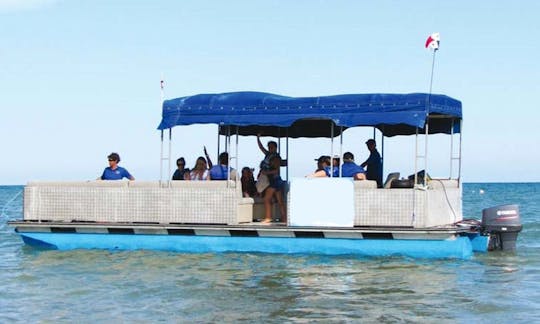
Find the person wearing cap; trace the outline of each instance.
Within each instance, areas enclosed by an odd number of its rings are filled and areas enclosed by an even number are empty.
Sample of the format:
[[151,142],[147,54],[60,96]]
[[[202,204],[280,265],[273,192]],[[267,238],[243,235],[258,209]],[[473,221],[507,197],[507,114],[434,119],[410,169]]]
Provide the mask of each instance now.
[[314,160],[317,161],[317,168],[313,173],[306,176],[306,177],[310,178],[323,177],[329,177],[330,175],[330,156],[323,155],[316,159]]
[[342,173],[342,177],[351,177],[355,180],[366,180],[365,171],[361,166],[357,165],[354,161],[354,155],[350,152],[346,152],[343,156]]
[[[227,152],[222,152],[219,156],[219,164],[213,165],[210,169],[210,176],[212,180],[227,180],[229,177],[229,156]],[[236,180],[237,176],[237,172],[234,168],[230,168],[231,172],[230,177],[231,180]],[[208,164],[211,165],[210,159],[208,159]]]
[[189,174],[190,170],[189,168],[185,168],[185,164],[186,164],[184,157],[180,157],[176,162],[177,166],[177,168],[174,173],[172,179],[173,180],[184,180],[186,174]]
[[367,160],[360,165],[363,167],[367,167],[366,178],[369,180],[376,180],[378,188],[383,188],[382,179],[382,164],[381,157],[379,153],[376,148],[376,143],[374,139],[370,139],[365,142],[366,146],[370,152],[370,154]]
[[118,153],[113,152],[108,156],[108,160],[109,166],[104,169],[103,173],[99,179],[104,180],[121,180],[124,178],[131,180],[135,180],[135,178],[124,168],[117,165],[120,161],[120,157]]

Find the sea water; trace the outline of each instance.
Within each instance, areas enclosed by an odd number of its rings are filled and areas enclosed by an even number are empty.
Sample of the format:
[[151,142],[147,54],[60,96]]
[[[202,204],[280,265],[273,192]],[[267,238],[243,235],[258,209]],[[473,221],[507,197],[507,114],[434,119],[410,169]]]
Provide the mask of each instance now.
[[539,322],[540,316],[540,183],[491,183],[487,184],[464,184],[464,217],[481,218],[481,209],[501,204],[519,203],[524,230],[519,235],[516,253],[494,252],[476,255],[471,260],[427,260],[398,257],[381,257],[377,258],[255,254],[188,254],[146,251],[117,251],[83,250],[67,251],[41,250],[24,245],[7,221],[22,218],[22,186],[0,186],[0,322],[152,322],[156,321],[175,322],[384,322],[490,323],[519,322]]

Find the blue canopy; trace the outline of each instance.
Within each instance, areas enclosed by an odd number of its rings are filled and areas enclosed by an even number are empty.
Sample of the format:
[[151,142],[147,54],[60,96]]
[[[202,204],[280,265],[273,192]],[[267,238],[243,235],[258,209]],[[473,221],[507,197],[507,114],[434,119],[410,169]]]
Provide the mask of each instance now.
[[444,95],[419,93],[405,94],[351,94],[317,97],[288,97],[274,94],[258,92],[233,92],[218,94],[202,94],[178,98],[164,101],[162,119],[158,129],[163,130],[179,125],[202,124],[220,124],[220,132],[244,135],[253,135],[258,134],[282,137],[330,137],[332,128],[337,136],[342,129],[359,126],[372,126],[377,128],[386,136],[415,134],[418,127],[421,133],[429,120],[429,133],[446,133],[459,133],[462,115],[461,102]]

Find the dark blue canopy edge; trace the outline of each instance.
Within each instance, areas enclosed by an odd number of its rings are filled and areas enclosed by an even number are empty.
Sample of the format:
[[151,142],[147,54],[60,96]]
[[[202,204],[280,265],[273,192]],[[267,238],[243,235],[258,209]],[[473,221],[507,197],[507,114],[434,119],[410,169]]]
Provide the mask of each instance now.
[[445,95],[420,93],[404,94],[352,94],[316,97],[301,97],[297,98],[258,92],[233,92],[218,94],[202,94],[178,98],[164,101],[162,119],[158,129],[163,130],[179,125],[204,124],[220,124],[220,134],[227,134],[254,135],[258,133],[268,136],[297,138],[302,137],[330,137],[332,127],[334,131],[334,136],[339,135],[342,129],[359,126],[372,126],[377,128],[386,136],[415,134],[418,127],[421,134],[429,117],[429,133],[451,133],[453,128],[454,133],[459,133],[462,115],[461,102]]

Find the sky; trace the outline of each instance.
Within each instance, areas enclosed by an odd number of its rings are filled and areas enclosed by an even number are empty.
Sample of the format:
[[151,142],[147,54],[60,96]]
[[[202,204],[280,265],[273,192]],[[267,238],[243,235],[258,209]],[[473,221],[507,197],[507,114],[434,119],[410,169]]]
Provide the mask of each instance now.
[[[463,102],[462,174],[464,182],[509,182],[540,181],[537,164],[540,159],[540,106],[535,98],[540,92],[540,69],[538,61],[540,30],[538,1],[360,1],[300,0],[248,1],[36,0],[0,0],[0,184],[22,184],[34,180],[89,180],[97,178],[107,164],[106,157],[111,152],[119,152],[123,165],[139,180],[156,180],[160,178],[161,149],[160,132],[156,130],[161,118],[160,78],[163,74],[165,99],[197,94],[237,91],[259,91],[291,96],[316,96],[355,93],[398,93],[429,92],[433,53],[423,47],[430,33],[439,32],[442,40],[434,64],[433,92],[448,95]],[[217,148],[216,127],[210,124],[173,128],[172,161],[183,155],[192,166],[205,145],[216,162]],[[315,169],[314,158],[331,151],[329,139],[289,140],[289,176],[304,176]],[[450,159],[450,143],[453,142],[453,157],[459,156],[459,137],[436,135],[428,140],[428,174],[444,177],[457,172],[458,164]],[[396,171],[406,176],[414,171],[415,137],[384,138],[385,174]],[[343,151],[352,151],[361,163],[369,154],[363,142],[373,136],[373,129],[350,129],[343,134]],[[262,157],[254,137],[239,137],[238,166],[257,166]],[[169,168],[164,160],[165,177]],[[377,134],[380,150],[383,143]]]

